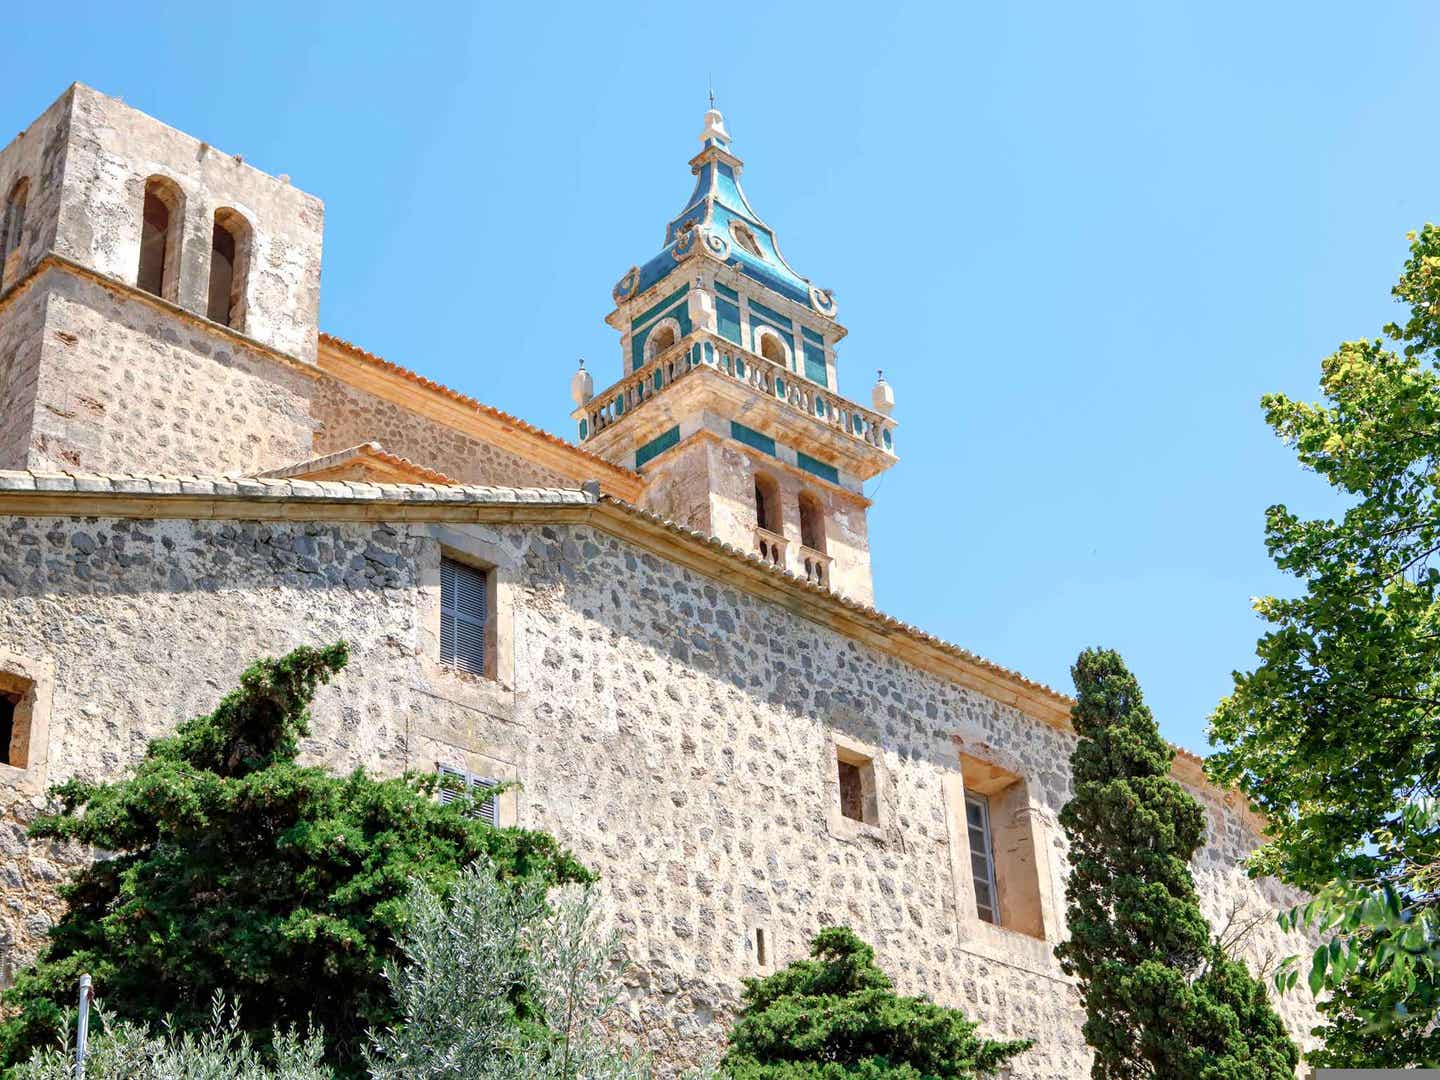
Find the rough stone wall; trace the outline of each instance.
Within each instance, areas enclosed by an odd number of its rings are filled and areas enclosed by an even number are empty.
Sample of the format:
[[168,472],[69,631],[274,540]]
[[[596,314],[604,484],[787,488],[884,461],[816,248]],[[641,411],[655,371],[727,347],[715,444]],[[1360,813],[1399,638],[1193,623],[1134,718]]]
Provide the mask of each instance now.
[[[957,749],[992,755],[1025,778],[1036,842],[1053,885],[1063,872],[1064,844],[1054,818],[1068,796],[1070,736],[976,693],[920,671],[780,608],[584,526],[449,526],[0,518],[0,651],[54,663],[49,779],[109,777],[141,755],[146,740],[212,705],[254,656],[344,637],[353,644],[352,666],[319,696],[306,756],[341,770],[360,764],[388,771],[449,761],[522,781],[513,812],[522,824],[551,830],[599,872],[628,951],[627,1033],[657,1051],[667,1072],[702,1055],[723,1036],[742,978],[796,958],[817,926],[843,919],[872,941],[901,988],[965,1007],[993,1035],[1035,1037],[1039,1044],[1017,1062],[1014,1077],[1073,1080],[1087,1071],[1077,1001],[1043,941],[981,923],[955,866]],[[509,644],[498,682],[454,674],[434,662],[440,545],[485,556],[499,567],[499,635]],[[49,918],[55,880],[81,854],[25,841],[22,826],[37,802],[9,795],[0,777],[0,973],[31,955]],[[1207,798],[1213,829],[1196,874],[1211,918],[1279,898],[1234,870],[1252,840],[1231,808]],[[833,738],[872,748],[882,771],[880,824],[862,827],[836,816]],[[1290,950],[1269,920],[1249,944],[1253,955]],[[1293,996],[1281,1008],[1297,1029],[1308,1024],[1308,1002]],[[762,970],[753,949],[755,927],[765,927],[772,957]]]
[[801,551],[800,492],[807,492],[819,501],[825,519],[826,553],[832,558],[830,585],[836,592],[862,603],[873,603],[874,593],[869,551],[866,509],[862,501],[818,483],[812,483],[767,455],[754,453],[729,440],[702,437],[686,440],[645,468],[644,507],[698,532],[712,535],[747,552],[756,549],[755,474],[762,473],[774,480],[779,492],[780,532],[787,541],[786,568],[804,578]]
[[313,409],[319,428],[315,434],[314,455],[333,453],[370,441],[379,442],[385,450],[438,471],[462,483],[510,486],[578,487],[576,480],[447,426],[360,389],[345,384],[327,375],[318,383]]
[[19,181],[28,180],[28,194],[18,256],[9,260],[0,277],[0,292],[19,281],[54,245],[61,204],[62,180],[69,130],[71,90],[67,90],[58,100],[0,151],[0,218],[4,212],[4,204]]
[[[739,537],[739,528],[733,524],[729,534],[721,530],[724,523],[716,520],[711,495],[717,445],[709,440],[685,440],[642,469],[645,481],[641,505],[662,517],[702,534],[716,536],[749,550],[753,544],[753,536]],[[750,525],[754,525],[753,507],[750,513]]]
[[178,185],[184,197],[178,304],[202,316],[206,314],[213,221],[216,209],[231,208],[243,215],[252,230],[244,333],[288,355],[312,362],[316,354],[323,216],[322,201],[223,152],[88,87],[76,83],[67,93],[70,115],[55,251],[100,272],[133,285],[137,276],[145,182],[150,175],[163,175]]
[[31,440],[45,319],[46,297],[43,290],[28,289],[11,297],[0,306],[0,469],[21,469],[26,467]]
[[[311,457],[313,425],[308,412],[314,379],[199,323],[187,323],[170,313],[54,267],[27,291],[48,298],[43,333],[12,309],[0,311],[0,342],[14,336],[43,350],[36,389],[35,419],[27,450],[29,468],[181,474],[241,472],[252,473]],[[0,403],[9,400],[0,382]]]

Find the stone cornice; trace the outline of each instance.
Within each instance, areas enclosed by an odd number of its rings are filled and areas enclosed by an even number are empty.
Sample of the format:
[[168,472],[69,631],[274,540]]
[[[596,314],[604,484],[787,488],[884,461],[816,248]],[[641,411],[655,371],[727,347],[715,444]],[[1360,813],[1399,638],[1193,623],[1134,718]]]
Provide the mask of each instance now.
[[[1072,698],[859,602],[841,597],[745,552],[619,500],[590,490],[399,484],[234,477],[158,477],[0,471],[0,514],[22,516],[112,517],[147,519],[497,523],[533,524],[568,523],[589,525],[697,573],[741,589],[937,677],[975,691],[1069,734]],[[1208,792],[1240,815],[1257,836],[1264,834],[1264,818],[1252,811],[1238,792],[1221,789],[1207,780],[1200,757],[1177,747],[1173,770],[1177,779],[1197,790]]]
[[54,270],[97,284],[113,294],[173,316],[189,324],[220,336],[312,378],[318,378],[320,374],[315,364],[275,348],[223,324],[218,323],[170,301],[88,267],[54,251],[43,256],[24,276],[0,293],[0,313],[21,295],[29,290],[47,271]]
[[347,385],[403,407],[409,411],[493,445],[581,483],[598,479],[603,490],[630,501],[638,501],[644,486],[639,475],[519,419],[383,359],[341,339],[322,333],[319,340],[318,364],[322,372]]

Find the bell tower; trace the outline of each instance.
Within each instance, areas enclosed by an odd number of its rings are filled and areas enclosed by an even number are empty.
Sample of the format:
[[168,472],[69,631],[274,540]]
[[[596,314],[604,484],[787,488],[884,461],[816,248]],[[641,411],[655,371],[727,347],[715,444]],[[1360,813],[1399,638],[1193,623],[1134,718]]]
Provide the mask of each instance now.
[[571,381],[579,441],[586,448],[644,475],[646,508],[738,547],[829,590],[868,604],[873,596],[863,483],[895,464],[893,394],[882,376],[872,392],[872,409],[839,394],[835,347],[847,332],[837,321],[834,296],[797,273],[781,254],[774,232],[752,209],[740,184],[743,162],[734,154],[720,111],[706,112],[700,152],[688,163],[697,182],[684,208],[667,226],[660,254],[626,272],[612,291],[616,307],[605,319],[621,336],[622,376],[597,394],[584,367]]

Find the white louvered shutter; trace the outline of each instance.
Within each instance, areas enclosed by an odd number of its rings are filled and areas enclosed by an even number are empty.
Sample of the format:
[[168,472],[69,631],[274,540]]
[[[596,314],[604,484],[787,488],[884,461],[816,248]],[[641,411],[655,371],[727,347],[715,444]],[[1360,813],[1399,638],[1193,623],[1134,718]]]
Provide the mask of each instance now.
[[441,660],[465,671],[483,675],[485,671],[485,636],[487,612],[486,601],[486,572],[449,559],[441,559]]
[[[499,781],[450,766],[439,764],[438,772],[442,779],[449,777],[453,778],[473,796],[481,792],[498,786]],[[477,802],[470,815],[492,826],[498,826],[498,799],[492,795]],[[462,797],[462,792],[442,786],[438,791],[439,800],[442,805],[451,803]]]

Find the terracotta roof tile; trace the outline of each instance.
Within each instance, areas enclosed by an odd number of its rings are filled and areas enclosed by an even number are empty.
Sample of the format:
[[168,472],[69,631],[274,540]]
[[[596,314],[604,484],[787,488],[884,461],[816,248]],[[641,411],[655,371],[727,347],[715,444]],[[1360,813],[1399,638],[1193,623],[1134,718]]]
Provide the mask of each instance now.
[[372,441],[328,454],[259,473],[259,477],[274,478],[300,477],[341,467],[353,462],[376,461],[397,471],[412,474],[416,480],[437,484],[453,485],[459,482],[445,474],[385,450],[380,443]]

